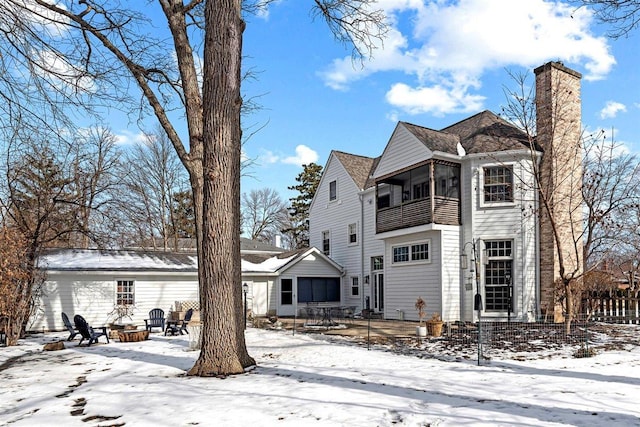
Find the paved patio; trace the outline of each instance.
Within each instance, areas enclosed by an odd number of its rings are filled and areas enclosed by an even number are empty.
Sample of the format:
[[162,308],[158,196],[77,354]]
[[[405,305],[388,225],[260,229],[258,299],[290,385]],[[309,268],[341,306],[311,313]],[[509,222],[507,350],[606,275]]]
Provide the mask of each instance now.
[[[304,324],[306,319],[298,317],[295,321],[296,332],[305,333],[321,333],[327,335],[334,335],[358,337],[397,338],[415,337],[417,322],[408,321],[369,319],[359,319],[337,320],[339,327],[331,328],[317,326],[311,327],[305,327]],[[288,330],[293,330],[294,324],[294,318],[287,318],[281,317],[277,320],[282,323],[282,327]],[[255,323],[267,324],[263,326],[271,325],[268,320],[263,319]]]

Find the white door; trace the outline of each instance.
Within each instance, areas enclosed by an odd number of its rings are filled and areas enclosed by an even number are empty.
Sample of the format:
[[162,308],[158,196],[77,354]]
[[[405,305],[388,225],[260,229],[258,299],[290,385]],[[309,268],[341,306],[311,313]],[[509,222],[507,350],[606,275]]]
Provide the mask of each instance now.
[[268,309],[268,284],[265,280],[265,282],[253,282],[253,295],[252,308],[254,315],[259,316],[266,316]]
[[297,296],[295,291],[294,282],[295,282],[293,278],[286,278],[282,277],[279,282],[278,291],[278,309],[277,314],[280,316],[293,316],[295,312],[296,306],[296,302]]

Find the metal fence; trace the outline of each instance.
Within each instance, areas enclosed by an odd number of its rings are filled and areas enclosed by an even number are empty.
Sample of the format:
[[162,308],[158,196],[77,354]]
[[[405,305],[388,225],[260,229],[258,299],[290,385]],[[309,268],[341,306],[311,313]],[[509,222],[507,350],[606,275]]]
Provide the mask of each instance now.
[[450,324],[443,338],[449,348],[466,348],[467,353],[474,348],[477,352],[477,359],[479,364],[483,361],[502,354],[507,351],[513,353],[529,353],[539,351],[550,351],[562,349],[568,346],[588,349],[589,341],[589,323],[583,315],[579,320],[574,320],[567,334],[565,323],[555,323],[546,321],[526,322],[516,322],[499,319],[485,320],[475,324],[458,323]]

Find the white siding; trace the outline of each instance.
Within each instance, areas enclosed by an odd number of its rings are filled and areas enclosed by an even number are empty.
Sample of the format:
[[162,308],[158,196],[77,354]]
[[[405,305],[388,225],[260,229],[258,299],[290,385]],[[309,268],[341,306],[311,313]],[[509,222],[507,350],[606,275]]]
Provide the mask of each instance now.
[[[414,307],[417,298],[422,297],[426,303],[426,310],[428,318],[435,312],[442,313],[442,300],[441,291],[442,287],[441,250],[441,235],[439,231],[430,231],[386,239],[385,262],[385,297],[384,316],[388,319],[394,319],[398,317],[398,310],[404,311],[404,318],[410,320],[418,320],[418,314]],[[392,247],[403,244],[414,242],[420,242],[426,240],[430,240],[430,263],[417,263],[411,262],[404,264],[392,264]]]
[[198,285],[196,273],[189,274],[153,276],[128,273],[84,274],[80,272],[67,272],[63,273],[49,273],[41,300],[42,308],[30,321],[28,330],[65,330],[61,317],[63,311],[72,319],[75,314],[81,314],[91,325],[102,326],[116,320],[108,314],[114,310],[117,280],[135,280],[135,308],[132,319],[124,318],[125,323],[144,325],[144,319],[148,319],[148,312],[155,307],[163,309],[167,315],[173,309],[175,301],[190,300],[198,300]]
[[384,176],[428,159],[432,158],[432,152],[401,124],[398,124],[388,144],[385,149],[380,161],[373,174],[374,178]]
[[[463,195],[464,195],[462,208],[464,229],[462,244],[466,242],[491,240],[513,240],[513,310],[512,316],[524,320],[530,319],[535,311],[537,270],[536,261],[536,204],[533,178],[531,174],[531,162],[524,154],[507,154],[500,158],[477,158],[465,164],[462,169]],[[493,207],[488,205],[482,206],[481,199],[483,197],[482,166],[498,164],[512,165],[514,175],[514,203],[508,206]],[[467,320],[473,319],[473,296],[476,292],[476,284],[474,279],[472,291],[463,291],[463,308],[462,319]],[[480,287],[484,302],[484,270],[481,264]],[[461,280],[462,289],[464,289],[464,283],[470,273],[466,270]],[[486,313],[482,316],[503,316],[507,313]],[[471,250],[468,244],[466,252],[470,258]]]
[[[341,294],[346,305],[361,305],[361,297],[350,298],[350,276],[360,276],[360,284],[364,281],[362,276],[362,250],[361,246],[363,241],[362,231],[361,203],[358,188],[353,180],[336,157],[332,155],[326,165],[312,205],[310,209],[310,246],[315,247],[322,251],[322,231],[330,231],[330,258],[343,267],[345,275],[341,288]],[[348,226],[353,223],[357,224],[358,238],[357,244],[349,244]],[[329,183],[335,180],[337,184],[337,199],[329,202]]]

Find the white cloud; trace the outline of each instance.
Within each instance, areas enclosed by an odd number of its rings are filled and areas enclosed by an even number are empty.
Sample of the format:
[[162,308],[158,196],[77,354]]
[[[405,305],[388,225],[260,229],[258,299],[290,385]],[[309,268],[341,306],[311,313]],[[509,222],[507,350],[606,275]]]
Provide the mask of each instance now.
[[613,101],[607,101],[606,105],[600,112],[600,118],[602,119],[611,118],[615,118],[619,112],[626,112],[627,110],[626,106],[621,103]]
[[146,144],[148,142],[150,135],[148,135],[143,132],[139,132],[135,133],[125,129],[115,134],[116,143],[120,145],[134,145],[132,144],[142,143]]
[[318,159],[318,155],[316,151],[304,145],[298,145],[295,149],[296,154],[293,156],[286,157],[282,159],[282,163],[289,164],[298,165],[302,165],[311,163],[315,163]]
[[278,155],[268,150],[263,150],[260,156],[259,162],[263,164],[275,164],[279,163],[284,164],[289,164],[299,166],[317,161],[319,156],[316,151],[302,144],[295,147],[295,155],[291,156],[286,156]]
[[[605,38],[591,34],[592,14],[587,8],[577,8],[562,2],[539,0],[506,1],[502,0],[461,0],[456,2],[405,0],[379,0],[376,6],[384,8],[392,28],[383,46],[374,52],[374,58],[362,68],[354,67],[350,58],[335,59],[329,68],[322,73],[326,84],[335,89],[346,90],[351,83],[374,73],[385,72],[404,72],[408,78],[391,85],[387,98],[390,104],[411,114],[424,113],[443,114],[454,112],[477,110],[483,99],[472,92],[479,89],[482,75],[485,71],[517,66],[532,68],[551,60],[584,66],[586,80],[602,79],[616,63]],[[412,22],[412,28],[406,28],[406,22]]]

